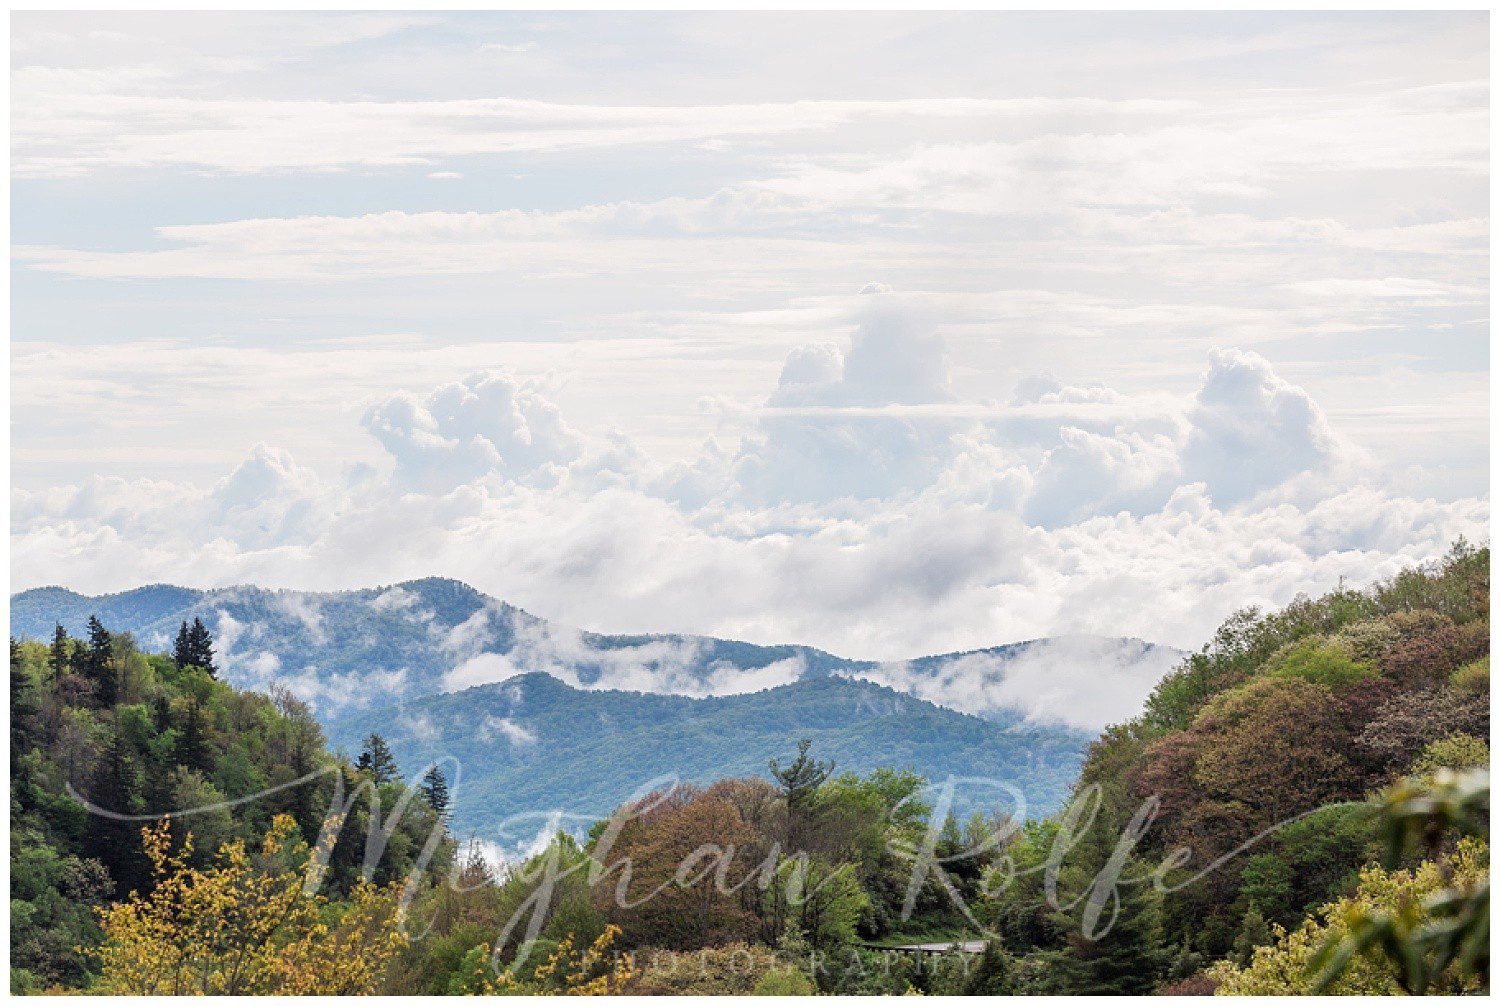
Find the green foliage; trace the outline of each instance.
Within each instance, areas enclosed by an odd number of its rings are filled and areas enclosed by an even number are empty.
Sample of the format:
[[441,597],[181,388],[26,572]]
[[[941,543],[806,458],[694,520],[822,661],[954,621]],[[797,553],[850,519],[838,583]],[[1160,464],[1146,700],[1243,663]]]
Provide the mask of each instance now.
[[815,994],[816,989],[812,982],[798,969],[783,967],[772,969],[761,976],[750,994],[760,996],[803,996]]
[[[1427,861],[1414,871],[1388,871],[1374,865],[1363,870],[1355,893],[1319,909],[1316,916],[1291,931],[1275,928],[1276,942],[1256,949],[1247,967],[1225,960],[1209,970],[1220,983],[1216,992],[1222,995],[1302,995],[1315,993],[1385,995],[1403,992],[1403,977],[1396,963],[1379,949],[1383,940],[1376,936],[1368,954],[1363,953],[1371,919],[1400,918],[1408,938],[1436,921],[1427,905],[1451,886],[1461,889],[1488,883],[1487,850],[1471,838],[1441,864]],[[1435,974],[1418,964],[1430,992],[1453,993],[1478,990],[1477,978],[1446,967]]]
[[[83,951],[97,944],[100,934],[93,912],[107,898],[148,891],[153,882],[141,846],[141,826],[154,813],[187,812],[172,837],[181,849],[192,834],[191,865],[202,866],[221,845],[265,834],[275,813],[292,812],[309,843],[319,835],[340,766],[324,747],[321,730],[305,705],[284,692],[273,698],[236,690],[212,678],[206,669],[140,653],[127,633],[112,633],[96,618],[86,645],[64,636],[48,645],[24,642],[12,647],[12,739],[26,742],[12,751],[12,966],[18,988],[84,987],[92,980]],[[394,827],[373,875],[383,883],[407,873],[436,821],[425,809],[389,821],[400,789],[380,793],[384,821]],[[370,811],[367,803],[351,808],[335,847],[329,889],[336,897],[347,894],[359,880]],[[286,788],[231,806],[279,785]],[[60,652],[68,662],[59,676],[56,661]],[[315,778],[294,787],[291,781],[310,774]]]
[[1485,740],[1466,733],[1455,732],[1431,743],[1425,748],[1413,764],[1411,773],[1424,778],[1434,776],[1441,770],[1457,771],[1488,766],[1490,761],[1490,751]]
[[1488,694],[1489,688],[1489,656],[1465,664],[1453,672],[1452,683],[1455,689],[1465,692]]
[[1289,646],[1271,660],[1268,673],[1276,676],[1297,678],[1335,690],[1347,687],[1378,675],[1378,669],[1371,664],[1357,661],[1343,645],[1314,638],[1308,638]]

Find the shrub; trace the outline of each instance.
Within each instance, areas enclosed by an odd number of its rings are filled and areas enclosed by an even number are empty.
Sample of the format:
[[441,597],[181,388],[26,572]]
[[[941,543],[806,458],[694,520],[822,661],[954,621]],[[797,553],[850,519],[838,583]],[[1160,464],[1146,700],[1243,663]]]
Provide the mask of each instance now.
[[753,988],[751,994],[759,996],[800,996],[813,995],[815,991],[813,984],[800,970],[788,967],[774,968],[762,975]]
[[1480,659],[1464,665],[1456,670],[1452,677],[1452,686],[1461,692],[1489,694],[1489,656]]
[[1338,643],[1313,637],[1291,645],[1283,649],[1269,664],[1271,674],[1280,677],[1295,677],[1336,690],[1352,685],[1379,674],[1373,665],[1355,660],[1348,649]]
[[689,952],[648,949],[635,952],[634,956],[640,971],[631,992],[641,994],[690,995],[805,994],[788,992],[759,992],[759,985],[771,972],[790,970],[780,966],[773,950],[765,945],[736,942]]
[[1411,774],[1424,777],[1434,775],[1441,769],[1459,770],[1488,765],[1490,758],[1489,748],[1485,740],[1466,733],[1453,733],[1426,746],[1412,766]]
[[[1473,839],[1465,839],[1442,865],[1427,861],[1415,870],[1388,872],[1372,865],[1361,872],[1358,890],[1351,896],[1322,907],[1315,918],[1290,931],[1275,927],[1276,943],[1256,949],[1247,967],[1223,960],[1209,969],[1209,976],[1219,982],[1218,995],[1293,995],[1310,993],[1313,977],[1308,973],[1310,963],[1326,939],[1346,933],[1351,919],[1372,911],[1405,907],[1421,911],[1424,900],[1452,883],[1475,883],[1488,878],[1487,846]],[[1388,963],[1359,957],[1328,991],[1333,994],[1398,994],[1402,991],[1396,973]],[[1440,982],[1434,991],[1452,993],[1474,990],[1468,982]]]

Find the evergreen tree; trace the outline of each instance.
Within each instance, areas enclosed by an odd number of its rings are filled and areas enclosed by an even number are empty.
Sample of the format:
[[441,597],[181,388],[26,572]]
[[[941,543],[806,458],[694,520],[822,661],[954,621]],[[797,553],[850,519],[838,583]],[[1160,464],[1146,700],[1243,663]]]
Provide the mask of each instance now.
[[785,803],[787,816],[786,831],[786,850],[801,849],[799,842],[818,790],[836,768],[833,762],[819,762],[809,757],[810,740],[804,739],[797,744],[798,757],[784,769],[776,758],[769,762],[770,772],[780,785]]
[[1204,962],[1203,956],[1192,949],[1190,940],[1185,938],[1165,977],[1165,984],[1173,985],[1186,980],[1197,974],[1202,969]]
[[1010,976],[1011,960],[999,942],[993,939],[986,942],[983,953],[969,976],[964,993],[971,996],[998,995],[1009,995],[1014,994]]
[[1255,949],[1260,946],[1268,945],[1274,941],[1269,925],[1258,908],[1253,906],[1246,912],[1234,943],[1233,958],[1242,967],[1248,966],[1253,958]]
[[206,672],[211,677],[216,677],[218,669],[214,661],[214,654],[211,635],[200,618],[195,617],[190,625],[187,621],[182,622],[174,642],[173,659],[179,668],[196,667]]
[[[104,813],[91,817],[86,830],[85,849],[103,863],[121,892],[137,889],[147,880],[146,862],[142,850],[139,821],[121,821]],[[134,751],[127,738],[115,728],[109,746],[95,768],[89,787],[89,801],[104,811],[122,815],[138,814],[143,810],[141,774]]]
[[398,781],[400,774],[397,764],[386,742],[378,733],[372,733],[366,739],[364,749],[355,761],[355,768],[359,771],[365,773],[379,786]]
[[421,791],[425,800],[437,815],[440,820],[446,820],[449,811],[450,795],[446,780],[439,768],[435,765],[424,775],[421,785]]
[[68,671],[70,660],[71,642],[65,629],[61,624],[57,624],[55,630],[50,652],[49,663],[53,673],[54,680],[58,680]]
[[180,669],[192,665],[192,655],[188,624],[185,620],[181,622],[179,631],[175,639],[173,653],[173,660]]
[[21,792],[26,769],[23,758],[40,740],[37,718],[38,711],[31,679],[23,667],[19,645],[13,635],[10,640],[10,714],[11,718],[10,773],[13,796],[23,800],[30,794]]
[[[1079,929],[1077,919],[1064,920],[1072,926],[1066,957],[1071,980],[1065,983],[1073,990],[1102,995],[1147,995],[1157,987],[1166,964],[1162,926],[1162,896],[1141,870],[1140,873],[1122,872],[1116,890],[1119,898],[1118,911],[1107,931],[1091,939]],[[1100,917],[1099,930],[1110,918],[1110,909],[1106,904]]]
[[173,759],[175,763],[198,771],[206,776],[211,776],[213,771],[213,759],[209,741],[207,719],[201,704],[195,696],[188,700],[186,711],[174,748]]
[[211,677],[216,677],[218,669],[214,661],[214,654],[211,635],[200,618],[195,617],[188,631],[189,663],[205,671]]
[[84,674],[93,682],[95,698],[102,708],[112,708],[118,700],[118,681],[114,665],[111,635],[96,616],[91,616],[87,626],[89,635],[88,646],[84,656]]

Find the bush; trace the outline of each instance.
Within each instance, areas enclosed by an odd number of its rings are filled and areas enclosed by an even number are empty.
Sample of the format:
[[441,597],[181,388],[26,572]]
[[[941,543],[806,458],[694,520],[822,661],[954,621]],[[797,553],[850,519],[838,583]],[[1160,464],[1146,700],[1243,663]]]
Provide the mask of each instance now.
[[1428,745],[1413,764],[1411,774],[1424,777],[1434,775],[1441,769],[1459,770],[1488,765],[1490,758],[1489,748],[1485,740],[1465,733],[1453,733]]
[[1336,690],[1352,685],[1379,674],[1373,665],[1355,660],[1349,651],[1338,643],[1316,638],[1309,638],[1287,647],[1270,662],[1270,672],[1273,676],[1298,678]]
[[683,995],[810,994],[812,990],[809,982],[807,992],[759,992],[759,986],[772,972],[790,970],[780,966],[773,950],[763,945],[737,942],[690,952],[650,949],[637,951],[634,956],[640,972],[630,992],[642,994]]
[[788,967],[779,967],[766,972],[756,983],[751,994],[759,996],[798,996],[813,995],[815,991],[813,984],[800,970]]
[[1464,665],[1457,669],[1452,676],[1452,684],[1455,689],[1466,693],[1487,695],[1489,691],[1489,656],[1480,659]]

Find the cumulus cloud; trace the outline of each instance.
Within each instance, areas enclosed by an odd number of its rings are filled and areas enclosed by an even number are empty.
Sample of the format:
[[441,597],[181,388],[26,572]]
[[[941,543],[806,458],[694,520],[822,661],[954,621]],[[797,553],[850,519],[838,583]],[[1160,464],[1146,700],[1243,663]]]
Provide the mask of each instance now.
[[1191,428],[1183,452],[1183,469],[1189,479],[1204,482],[1215,499],[1228,504],[1239,503],[1300,473],[1330,469],[1343,449],[1321,410],[1306,392],[1282,379],[1259,354],[1232,349],[1215,349],[1210,354],[1208,370],[1187,416]]
[[[1378,464],[1348,465],[1343,444],[1312,398],[1253,352],[1215,352],[1197,389],[1183,396],[1144,396],[1044,379],[1022,381],[1005,404],[958,397],[941,340],[903,314],[899,297],[877,292],[846,343],[817,342],[792,352],[762,403],[745,406],[746,429],[737,444],[710,445],[686,475],[626,443],[573,431],[539,384],[503,374],[478,374],[425,395],[396,395],[371,409],[365,425],[392,457],[388,472],[350,484],[313,481],[284,453],[258,447],[244,465],[210,488],[113,480],[13,495],[13,564],[17,583],[55,582],[58,569],[85,570],[75,586],[117,588],[153,579],[208,585],[243,581],[321,589],[397,581],[440,571],[564,624],[611,632],[648,630],[817,645],[846,656],[881,659],[972,649],[1055,633],[1121,635],[1196,647],[1229,611],[1388,574],[1441,552],[1456,534],[1487,538],[1487,501],[1414,499],[1394,489]],[[442,682],[450,691],[542,669],[578,686],[716,695],[780,684],[801,672],[784,662],[746,676],[715,667],[697,640],[644,639],[629,647],[601,648],[588,633],[531,625],[505,607],[483,608],[458,626],[434,626],[452,663]],[[286,499],[302,507],[300,520],[249,533],[232,520],[240,512],[283,513]],[[1035,678],[1014,674],[991,689],[1041,713],[1052,706],[1007,692]],[[390,588],[370,603],[393,608],[410,602]],[[1127,675],[1110,695],[1126,703],[1139,685]]]
[[563,422],[558,409],[532,384],[501,373],[477,373],[437,389],[422,400],[404,391],[368,409],[362,423],[394,459],[396,478],[406,487],[427,491],[444,491],[492,474],[514,480],[529,478],[577,459],[581,451],[580,438]]

